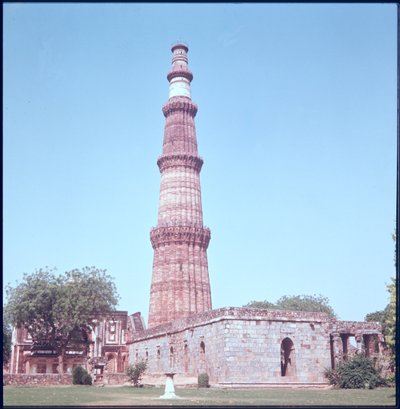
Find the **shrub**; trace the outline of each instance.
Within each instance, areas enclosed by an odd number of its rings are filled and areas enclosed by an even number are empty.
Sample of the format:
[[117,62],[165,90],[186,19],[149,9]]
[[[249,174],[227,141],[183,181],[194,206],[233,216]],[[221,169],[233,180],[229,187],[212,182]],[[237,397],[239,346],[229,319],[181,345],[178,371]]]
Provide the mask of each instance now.
[[140,361],[134,365],[129,365],[126,372],[131,382],[133,383],[134,387],[139,387],[142,376],[147,368],[147,364],[145,360]]
[[73,368],[73,374],[72,372],[73,380],[73,384],[80,385],[92,385],[92,378],[90,374],[81,366],[80,366]]
[[395,374],[390,374],[386,376],[385,381],[386,385],[389,386],[395,386],[395,383],[396,379]]
[[82,384],[82,378],[86,371],[82,366],[78,366],[73,369],[72,378],[73,376],[73,384]]
[[209,377],[207,373],[200,373],[198,376],[198,387],[201,388],[206,388],[210,386],[209,383]]
[[330,384],[340,388],[355,389],[367,388],[372,389],[378,386],[384,385],[386,382],[380,377],[378,372],[375,368],[372,360],[361,354],[354,356],[351,360],[340,363],[336,370],[326,369],[324,375],[328,379]]
[[90,374],[89,373],[85,373],[82,377],[82,385],[92,385],[92,378]]
[[328,379],[330,385],[333,385],[334,387],[338,387],[340,382],[340,377],[336,370],[334,369],[326,368],[324,372],[324,376]]

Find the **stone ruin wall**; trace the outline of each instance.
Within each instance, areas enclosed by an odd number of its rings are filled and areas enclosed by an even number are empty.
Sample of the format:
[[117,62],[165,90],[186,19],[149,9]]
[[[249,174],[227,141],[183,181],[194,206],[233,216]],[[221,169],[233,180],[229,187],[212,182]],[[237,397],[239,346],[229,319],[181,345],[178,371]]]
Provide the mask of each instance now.
[[[288,383],[292,382],[311,383],[326,382],[323,375],[324,369],[330,365],[330,353],[329,334],[327,330],[327,326],[322,323],[316,323],[311,326],[310,322],[300,321],[271,321],[260,319],[248,320],[228,321],[224,323],[226,336],[225,351],[227,362],[223,376],[224,382],[241,383]],[[282,342],[287,338],[294,344],[290,359],[292,369],[290,374],[282,376],[281,371],[281,350]]]
[[[56,374],[3,374],[3,385],[24,386],[39,386],[62,385],[72,385],[72,374],[62,374],[64,375]],[[109,385],[116,385],[129,384],[129,378],[124,374],[108,374],[103,383]]]
[[[223,308],[159,326],[134,334],[129,349],[130,364],[134,364],[137,360],[146,359],[148,363],[148,374],[161,375],[171,370],[179,375],[197,377],[198,373],[208,372],[211,383],[257,384],[264,383],[326,383],[323,373],[325,368],[331,366],[330,341],[330,332],[332,325],[326,314],[294,311],[264,310],[245,308]],[[293,373],[281,376],[281,345],[284,338],[290,338],[294,348],[291,355]]]
[[72,375],[68,374],[58,375],[60,374],[32,374],[34,375],[26,374],[3,374],[3,385],[24,386],[37,386],[60,385],[72,385]]
[[[177,331],[163,332],[147,337],[143,336],[138,340],[133,342],[129,347],[129,363],[133,364],[141,359],[147,360],[148,366],[146,373],[164,378],[164,373],[172,371],[187,377],[196,377],[195,382],[197,382],[197,373],[206,372],[214,379],[216,378],[215,369],[223,365],[222,358],[224,356],[217,351],[224,351],[224,340],[220,330],[220,323],[211,322],[205,325],[185,328]],[[204,344],[204,353],[201,347],[202,341]]]

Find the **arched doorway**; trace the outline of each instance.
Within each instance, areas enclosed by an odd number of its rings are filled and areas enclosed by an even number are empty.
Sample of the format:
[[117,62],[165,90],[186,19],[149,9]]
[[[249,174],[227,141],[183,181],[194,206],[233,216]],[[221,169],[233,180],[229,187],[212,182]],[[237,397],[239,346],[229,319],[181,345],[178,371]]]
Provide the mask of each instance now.
[[200,345],[200,349],[199,369],[199,373],[203,372],[207,372],[205,356],[205,344],[202,340],[201,342]]
[[161,369],[161,353],[160,348],[161,347],[157,346],[157,369],[160,373]]
[[121,372],[125,373],[127,369],[128,365],[128,361],[127,354],[123,354],[122,357],[122,368]]
[[170,349],[169,362],[170,369],[174,369],[175,365],[175,360],[174,349],[171,345]]
[[293,341],[289,338],[284,338],[281,344],[281,376],[291,376],[295,375],[295,354]]
[[115,373],[116,371],[116,357],[113,353],[109,353],[107,357],[108,360],[107,365],[107,371],[110,373]]
[[186,342],[184,345],[184,370],[185,374],[187,374],[189,369],[189,360],[188,345]]

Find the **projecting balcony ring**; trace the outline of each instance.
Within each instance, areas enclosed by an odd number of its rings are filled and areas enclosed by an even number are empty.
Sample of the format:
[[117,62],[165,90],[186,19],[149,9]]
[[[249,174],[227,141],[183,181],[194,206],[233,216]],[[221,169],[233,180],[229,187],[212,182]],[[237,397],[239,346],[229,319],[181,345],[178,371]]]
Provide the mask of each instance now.
[[211,236],[210,230],[206,227],[198,228],[199,227],[177,226],[170,226],[166,227],[157,227],[152,229],[150,233],[150,237],[153,249],[155,249],[163,245],[174,243],[187,244],[195,244],[199,245],[202,249],[207,249]]
[[170,80],[176,77],[183,77],[189,80],[190,83],[193,79],[193,75],[192,72],[184,70],[172,70],[174,71],[170,71],[167,76],[168,81],[172,81]]
[[197,111],[198,110],[197,105],[187,98],[183,97],[174,97],[172,100],[172,98],[163,106],[162,111],[165,117],[166,117],[171,113],[178,111],[182,111],[188,113],[194,117],[196,115]]
[[179,166],[188,167],[194,169],[198,172],[200,172],[203,164],[203,160],[201,157],[184,154],[174,154],[176,155],[160,156],[157,161],[157,164],[161,173],[166,169],[172,167],[181,167]]

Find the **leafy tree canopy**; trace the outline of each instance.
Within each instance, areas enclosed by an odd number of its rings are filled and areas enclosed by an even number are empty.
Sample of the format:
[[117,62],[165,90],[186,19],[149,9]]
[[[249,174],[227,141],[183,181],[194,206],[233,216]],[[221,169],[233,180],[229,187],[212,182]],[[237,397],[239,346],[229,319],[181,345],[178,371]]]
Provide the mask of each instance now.
[[269,309],[277,309],[278,307],[273,303],[266,300],[264,301],[252,301],[245,305],[243,306],[246,307],[254,308]]
[[7,364],[9,361],[11,353],[12,335],[12,327],[7,316],[3,313],[3,364]]
[[394,354],[395,350],[396,323],[396,282],[394,278],[391,278],[391,283],[387,284],[387,288],[389,295],[389,301],[385,309],[381,311],[370,313],[365,316],[365,321],[370,321],[379,322],[382,326],[382,331],[385,338],[386,343],[392,350]]
[[25,327],[32,337],[34,344],[47,344],[59,352],[74,340],[82,341],[82,336],[94,327],[97,319],[115,310],[118,301],[118,297],[112,277],[106,274],[106,270],[98,269],[94,267],[85,267],[80,270],[76,269],[57,276],[52,269],[41,269],[31,274],[24,274],[22,282],[13,287],[9,285],[6,287],[7,303],[5,307],[6,312],[10,319],[12,324],[18,327]]
[[333,308],[329,304],[329,299],[321,295],[296,295],[294,296],[283,296],[278,299],[276,303],[273,303],[266,300],[264,301],[252,301],[244,306],[247,307],[256,308],[273,309],[280,309],[300,311],[317,312],[322,312],[327,313],[329,317],[336,318]]
[[391,283],[387,285],[387,289],[389,293],[389,302],[385,310],[385,315],[383,324],[384,326],[384,330],[385,340],[388,346],[394,351],[395,349],[396,325],[396,282],[394,278],[392,278]]
[[370,313],[365,316],[364,321],[369,322],[377,322],[381,324],[383,323],[386,314],[384,309],[380,311],[378,311],[371,313]]

